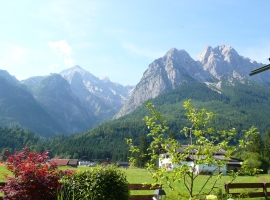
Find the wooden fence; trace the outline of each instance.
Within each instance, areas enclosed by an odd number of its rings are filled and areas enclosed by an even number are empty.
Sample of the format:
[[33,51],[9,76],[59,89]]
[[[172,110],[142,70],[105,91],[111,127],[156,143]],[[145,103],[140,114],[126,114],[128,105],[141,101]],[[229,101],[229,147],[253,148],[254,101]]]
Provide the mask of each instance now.
[[[132,190],[153,190],[157,189],[162,188],[162,185],[157,184],[153,186],[150,184],[129,184],[129,189]],[[130,196],[130,200],[152,200],[153,198],[153,193],[151,194],[145,194],[139,195],[135,194]]]
[[[267,192],[267,188],[270,188],[270,183],[226,183],[225,186],[225,192],[232,195],[232,197],[237,197],[242,196],[243,198],[245,197],[254,198],[261,197],[265,197],[266,200],[268,200],[268,197],[270,197],[270,192]],[[230,190],[238,190],[237,192],[233,192]]]

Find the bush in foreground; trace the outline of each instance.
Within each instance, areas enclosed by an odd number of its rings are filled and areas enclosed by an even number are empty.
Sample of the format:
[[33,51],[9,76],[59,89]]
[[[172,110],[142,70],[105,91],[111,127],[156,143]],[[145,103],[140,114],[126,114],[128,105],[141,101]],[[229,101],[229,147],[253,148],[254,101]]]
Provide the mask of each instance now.
[[63,186],[59,195],[58,199],[73,200],[79,199],[100,200],[129,200],[129,190],[128,183],[126,177],[122,171],[115,167],[110,166],[108,167],[103,167],[99,166],[94,168],[90,168],[89,170],[78,172],[72,175],[72,177],[63,178],[61,182],[62,182]]
[[5,175],[6,181],[5,186],[0,188],[2,192],[5,192],[4,200],[55,200],[57,197],[57,190],[60,188],[61,184],[59,181],[62,176],[70,177],[73,172],[74,171],[68,170],[63,171],[58,169],[55,163],[47,163],[48,158],[48,150],[43,153],[36,153],[30,152],[29,148],[24,148],[20,151],[16,152],[12,155],[7,151],[5,156],[7,160],[6,159],[5,165],[7,169],[13,173],[13,176]]

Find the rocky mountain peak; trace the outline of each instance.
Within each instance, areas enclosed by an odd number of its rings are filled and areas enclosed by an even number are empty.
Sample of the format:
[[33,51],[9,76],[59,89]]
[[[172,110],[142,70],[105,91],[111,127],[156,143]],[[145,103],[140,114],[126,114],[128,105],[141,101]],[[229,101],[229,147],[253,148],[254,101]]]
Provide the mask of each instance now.
[[181,58],[181,59],[186,60],[184,59],[189,59],[191,58],[189,54],[184,50],[177,50],[176,48],[172,48],[161,58],[164,60],[175,60],[173,59],[177,60]]
[[207,72],[202,69],[201,64],[192,59],[188,53],[184,50],[179,50],[172,48],[162,57],[158,59],[151,63],[146,71],[145,71],[141,80],[137,85],[133,92],[131,96],[118,113],[115,117],[116,118],[120,117],[126,114],[131,112],[143,103],[143,101],[154,98],[167,91],[174,89],[184,83],[191,79],[203,81],[211,76]]
[[230,46],[226,45],[222,45],[214,48],[208,46],[204,49],[202,53],[200,53],[196,59],[197,61],[201,63],[204,70],[209,72],[213,77],[219,80],[221,80],[222,77],[226,76],[230,76],[238,79],[242,81],[243,79],[250,78],[248,74],[251,70],[251,66],[255,64],[256,63],[252,63],[250,59],[246,59],[242,56],[241,56]]
[[185,50],[178,50],[175,48],[170,49],[164,56],[151,63],[140,81],[135,88],[131,96],[114,118],[120,117],[131,112],[143,103],[143,101],[156,97],[165,92],[173,89],[192,79],[206,84],[213,89],[218,86],[219,91],[221,91],[221,83],[232,85],[237,82],[245,83],[251,80],[260,83],[268,85],[270,84],[270,71],[253,77],[249,77],[249,73],[253,70],[262,66],[263,64],[255,62],[238,54],[231,46],[225,45],[221,45],[214,48],[210,46],[206,46],[202,52],[197,57],[194,61]]
[[197,56],[196,60],[203,64],[203,65],[208,62],[208,59],[213,52],[213,48],[210,46],[206,46],[204,50]]

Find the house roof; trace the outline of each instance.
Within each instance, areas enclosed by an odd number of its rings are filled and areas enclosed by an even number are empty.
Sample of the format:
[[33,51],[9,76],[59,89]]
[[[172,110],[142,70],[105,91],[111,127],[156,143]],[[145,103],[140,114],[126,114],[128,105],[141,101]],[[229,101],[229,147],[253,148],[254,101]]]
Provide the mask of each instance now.
[[[243,160],[239,159],[231,158],[227,158],[223,155],[214,155],[213,157],[217,160],[226,160],[226,163],[229,165],[241,165]],[[193,161],[193,160],[198,158],[203,160],[206,159],[206,156],[202,156],[195,155],[187,157],[186,161]]]
[[243,162],[244,160],[236,158],[232,158],[232,156],[229,161],[232,162]]
[[89,161],[90,160],[87,156],[84,156],[78,160],[82,161]]
[[[176,151],[180,153],[184,153],[185,148],[189,147],[187,146],[189,145],[181,145],[181,147],[180,148],[176,148]],[[190,149],[190,153],[195,153],[198,151],[196,149],[192,149],[191,151]]]
[[227,162],[228,165],[242,165],[242,162],[229,162],[231,161]]
[[[181,147],[175,149],[176,152],[183,153],[185,152],[185,149],[190,145],[181,145]],[[220,149],[216,152],[213,152],[213,155],[217,156],[218,155],[225,155],[226,151],[224,149]],[[194,148],[195,149],[190,149],[189,153],[194,153],[195,155],[198,151],[198,150]],[[166,150],[164,149],[160,149],[159,152],[161,154],[166,153]]]
[[68,164],[71,165],[77,165],[78,163],[78,159],[69,159]]
[[51,162],[55,162],[57,166],[64,166],[68,164],[69,160],[70,159],[51,159],[50,163]]

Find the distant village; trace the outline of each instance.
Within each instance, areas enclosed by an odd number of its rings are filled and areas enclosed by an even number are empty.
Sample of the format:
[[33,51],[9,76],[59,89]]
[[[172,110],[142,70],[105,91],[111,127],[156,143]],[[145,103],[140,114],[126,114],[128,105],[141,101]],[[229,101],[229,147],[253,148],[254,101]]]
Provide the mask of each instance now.
[[[48,161],[49,162],[53,162],[58,166],[67,166],[71,167],[86,166],[90,167],[98,165],[102,166],[106,166],[113,165],[109,159],[108,158],[104,159],[99,159],[101,160],[95,159],[96,160],[90,159],[86,156],[81,157],[83,158],[77,159],[59,159],[55,158]],[[127,168],[131,165],[130,164],[129,162],[122,162],[118,161],[114,164],[118,167],[123,168]]]

